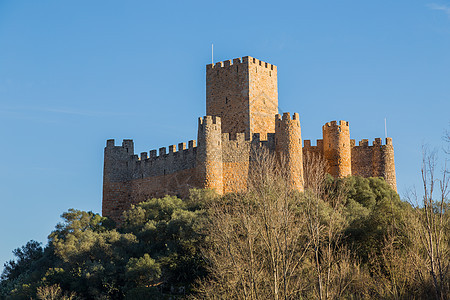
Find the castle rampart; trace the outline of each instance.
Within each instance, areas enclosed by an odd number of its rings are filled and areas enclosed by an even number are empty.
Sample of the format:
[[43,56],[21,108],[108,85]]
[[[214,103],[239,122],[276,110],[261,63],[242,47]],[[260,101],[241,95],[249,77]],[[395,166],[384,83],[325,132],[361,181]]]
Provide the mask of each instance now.
[[115,219],[118,219],[124,209],[126,209],[132,204],[138,203],[145,200],[150,197],[163,196],[168,193],[177,194],[181,196],[186,196],[190,188],[199,186],[195,171],[197,151],[195,140],[189,141],[189,149],[183,149],[186,143],[181,143],[182,147],[177,151],[175,145],[169,146],[169,151],[167,154],[165,146],[159,149],[159,156],[156,155],[156,150],[151,150],[149,158],[146,152],[142,152],[140,157],[134,154],[134,145],[132,140],[124,140],[121,146],[115,146],[114,140],[108,140],[105,150],[103,193],[103,197],[102,210],[104,214],[111,216]]
[[352,147],[352,175],[358,175],[364,177],[383,177],[390,186],[396,191],[396,179],[395,170],[394,153],[392,139],[387,137],[383,146],[381,138],[376,138],[370,147],[368,140],[364,139],[360,141],[358,146]]
[[385,178],[386,182],[396,189],[394,154],[392,139],[387,138],[385,146],[378,137],[370,147],[367,139],[363,140],[356,146],[354,140],[350,140],[349,122],[343,121],[331,121],[322,126],[323,136],[313,147],[310,140],[305,140],[302,148],[300,118],[298,113],[278,115],[277,67],[252,57],[247,56],[212,64],[206,66],[206,115],[198,120],[197,144],[195,140],[168,146],[135,155],[133,141],[128,139],[123,141],[121,146],[116,146],[114,140],[108,140],[104,154],[104,171],[102,211],[104,215],[119,221],[123,211],[129,208],[131,204],[138,203],[152,197],[161,197],[168,194],[186,197],[192,187],[213,189],[219,194],[246,191],[255,156],[263,149],[272,154],[276,154],[284,169],[293,189],[302,191],[304,187],[304,168],[308,166],[307,156],[311,154],[323,157],[327,163],[329,173],[337,177],[344,177],[350,175],[359,175],[364,177],[379,176]]

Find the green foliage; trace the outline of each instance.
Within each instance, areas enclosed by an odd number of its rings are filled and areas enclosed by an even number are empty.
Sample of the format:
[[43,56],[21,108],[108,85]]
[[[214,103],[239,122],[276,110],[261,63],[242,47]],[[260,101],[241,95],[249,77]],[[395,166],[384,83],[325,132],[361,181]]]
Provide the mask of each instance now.
[[[211,192],[193,191],[193,198],[186,202],[174,197],[167,196],[160,199],[151,199],[133,207],[125,213],[122,226],[117,228],[112,221],[97,214],[72,209],[62,214],[62,222],[56,225],[55,229],[49,236],[49,243],[44,250],[39,243],[32,241],[14,251],[16,259],[5,264],[5,270],[1,276],[0,295],[14,299],[29,299],[54,294],[71,296],[73,291],[79,297],[91,299],[105,298],[120,299],[126,297],[132,299],[144,298],[150,295],[156,295],[175,286],[186,290],[194,280],[205,273],[199,247],[205,237],[200,232],[205,212],[199,209],[202,195],[211,195]],[[158,290],[153,285],[159,286]]]
[[127,279],[135,283],[137,287],[146,287],[150,285],[160,278],[161,274],[161,269],[159,264],[146,253],[143,257],[139,258],[130,258],[126,266],[126,275]]
[[[236,199],[241,197],[242,208],[251,209],[259,200],[257,191],[250,195],[227,195],[220,197],[212,191],[192,189],[189,199],[184,200],[171,196],[158,199],[152,199],[131,207],[123,216],[123,222],[118,227],[110,220],[97,214],[72,209],[62,214],[62,221],[49,236],[46,248],[33,240],[13,251],[16,259],[6,263],[0,282],[0,299],[47,299],[57,294],[59,298],[74,299],[155,299],[192,295],[193,282],[207,276],[206,265],[201,249],[210,246],[211,238],[205,235],[211,231],[211,207],[219,207],[227,211],[237,204]],[[413,222],[413,211],[409,204],[401,201],[397,193],[390,188],[382,178],[350,177],[336,180],[329,175],[325,180],[324,196],[307,192],[300,194],[290,194],[288,203],[293,216],[308,215],[298,223],[309,227],[297,237],[303,251],[298,280],[305,284],[300,294],[306,297],[314,297],[314,275],[321,271],[314,271],[315,264],[323,265],[326,260],[330,262],[330,274],[339,274],[347,282],[347,296],[357,295],[368,298],[373,296],[388,297],[393,293],[412,295],[420,290],[414,282],[400,274],[412,268],[406,248],[413,243],[407,229]],[[314,251],[305,251],[315,243],[322,248],[314,252],[318,261],[311,256]],[[333,201],[341,190],[345,191],[338,208]],[[310,236],[314,221],[319,235],[313,241]],[[390,288],[384,288],[372,283],[378,280]],[[421,293],[426,294],[429,283],[423,285]],[[328,248],[336,251],[327,256],[325,252]],[[331,225],[335,236],[330,236]],[[447,229],[446,241],[450,240]],[[360,276],[356,280],[349,276]]]
[[374,251],[379,251],[388,233],[395,231],[400,236],[406,236],[405,229],[405,217],[411,205],[401,201],[397,193],[381,178],[363,178],[358,176],[354,176],[343,179],[336,179],[344,182],[347,190],[346,197],[345,215],[348,223],[345,233],[347,243],[353,250],[363,261],[367,262],[370,253]]
[[[205,216],[205,211],[200,209],[192,210],[188,210],[188,204],[178,198],[170,196],[167,196],[161,199],[152,199],[133,207],[124,214],[125,218],[122,230],[126,232],[134,233],[137,237],[139,243],[136,247],[140,253],[148,253],[160,262],[164,278],[169,282],[180,285],[188,285],[194,277],[202,276],[205,272],[199,248],[204,238],[203,234],[200,234]],[[193,205],[194,209],[200,207],[197,205]],[[196,203],[191,200],[190,203]]]
[[12,280],[17,279],[20,275],[28,272],[33,269],[33,265],[37,263],[43,256],[43,249],[39,243],[32,240],[27,243],[26,245],[16,249],[13,252],[14,256],[17,258],[16,261],[12,260],[4,264],[4,270],[1,276],[1,280]]

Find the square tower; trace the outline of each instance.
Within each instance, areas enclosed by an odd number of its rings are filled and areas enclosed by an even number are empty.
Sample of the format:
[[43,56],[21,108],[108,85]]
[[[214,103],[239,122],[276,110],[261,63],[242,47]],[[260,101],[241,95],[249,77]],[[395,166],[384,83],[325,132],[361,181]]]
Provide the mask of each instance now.
[[206,80],[206,114],[221,117],[222,123],[222,132],[234,134],[244,132],[247,138],[254,133],[261,133],[261,139],[266,139],[267,133],[275,133],[275,116],[278,112],[277,67],[254,58],[248,56],[207,65]]

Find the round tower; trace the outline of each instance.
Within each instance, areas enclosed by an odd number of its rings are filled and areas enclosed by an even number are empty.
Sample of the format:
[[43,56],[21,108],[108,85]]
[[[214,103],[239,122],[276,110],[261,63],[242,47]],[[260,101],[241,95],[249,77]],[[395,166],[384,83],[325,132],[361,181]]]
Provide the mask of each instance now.
[[289,113],[284,113],[282,117],[278,114],[275,117],[275,147],[277,155],[281,158],[283,166],[287,172],[287,176],[290,181],[293,188],[299,191],[303,191],[304,187],[303,174],[303,163],[302,146],[300,122],[298,113],[294,113],[292,120]]
[[323,130],[323,153],[328,165],[328,173],[336,177],[343,177],[351,175],[351,149],[350,142],[349,123],[345,121],[339,121],[339,125],[336,121],[326,123],[322,128]]
[[219,194],[223,194],[223,175],[222,152],[221,127],[221,118],[216,116],[206,116],[203,118],[199,118],[198,129],[198,141],[196,159],[196,168],[200,187],[209,189],[213,189]]
[[396,181],[395,167],[394,156],[394,151],[392,142],[392,138],[386,138],[386,145],[381,145],[381,160],[380,167],[381,174],[378,176],[384,177],[385,181],[397,192]]

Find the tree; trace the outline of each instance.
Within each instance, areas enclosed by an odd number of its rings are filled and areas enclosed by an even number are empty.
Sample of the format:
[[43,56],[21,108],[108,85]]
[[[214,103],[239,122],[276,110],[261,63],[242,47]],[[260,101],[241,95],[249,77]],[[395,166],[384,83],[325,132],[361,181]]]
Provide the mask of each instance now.
[[337,299],[344,296],[359,269],[359,265],[354,262],[349,252],[341,242],[344,230],[347,224],[344,213],[344,208],[347,192],[348,194],[348,180],[335,180],[331,176],[326,174],[327,165],[322,156],[308,154],[305,156],[306,166],[304,170],[305,178],[305,190],[302,205],[307,222],[308,233],[307,237],[311,244],[310,251],[310,259],[313,267],[311,271],[311,277],[316,283],[310,295],[318,299]]
[[208,298],[215,297],[231,299],[268,299],[295,298],[301,293],[304,279],[301,273],[301,265],[309,243],[305,242],[305,220],[298,209],[300,194],[291,190],[281,168],[277,164],[276,157],[263,152],[254,152],[248,190],[244,193],[228,195],[210,204],[208,208],[208,222],[204,230],[208,238],[203,250],[204,255],[208,265],[209,276],[200,282],[197,288],[197,298]]
[[429,274],[436,299],[448,299],[450,296],[450,236],[449,232],[450,226],[450,207],[448,198],[449,194],[449,172],[445,163],[440,178],[436,178],[437,156],[435,151],[431,152],[424,148],[423,153],[422,170],[423,194],[420,198],[415,192],[410,200],[413,200],[415,221],[412,225],[411,229],[415,247],[411,247],[411,252],[417,263],[418,273],[422,267],[427,271],[422,277],[424,286]]
[[14,250],[13,253],[17,260],[11,260],[4,264],[4,269],[0,279],[4,280],[11,280],[17,278],[22,274],[31,270],[33,264],[43,257],[44,252],[40,242],[30,240],[26,245],[21,247]]

